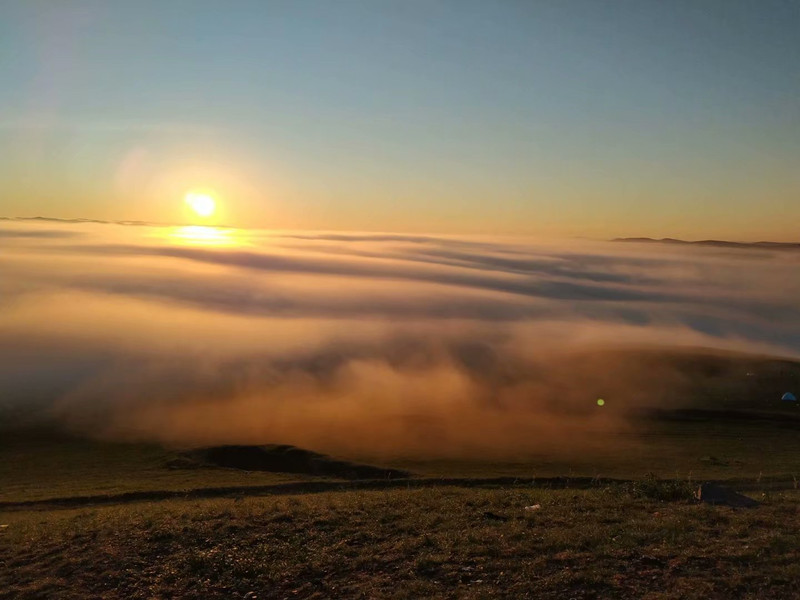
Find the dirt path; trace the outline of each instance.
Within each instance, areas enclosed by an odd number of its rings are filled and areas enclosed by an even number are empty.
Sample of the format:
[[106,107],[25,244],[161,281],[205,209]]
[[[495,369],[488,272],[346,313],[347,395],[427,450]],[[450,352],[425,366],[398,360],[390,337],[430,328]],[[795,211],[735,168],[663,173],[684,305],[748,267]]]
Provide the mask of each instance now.
[[[528,478],[499,477],[495,478],[424,478],[381,480],[341,481],[309,481],[256,486],[207,487],[185,490],[166,490],[138,491],[113,494],[60,497],[35,500],[0,502],[0,511],[64,509],[91,506],[178,499],[196,499],[229,497],[233,498],[278,495],[310,494],[337,491],[373,490],[438,487],[508,487],[513,486],[552,489],[583,489],[633,483],[630,479],[574,477]],[[790,477],[765,480],[745,479],[734,479],[717,482],[740,491],[796,489],[797,483]]]
[[23,501],[0,501],[0,510],[14,510],[68,508],[97,505],[118,504],[147,501],[158,501],[178,498],[187,499],[304,494],[338,491],[371,490],[451,486],[462,487],[530,486],[550,488],[586,488],[627,482],[621,479],[571,478],[564,477],[531,479],[527,478],[500,477],[494,478],[426,478],[346,481],[342,480],[306,481],[254,486],[205,487],[186,490],[163,490],[139,491],[111,494],[60,497]]

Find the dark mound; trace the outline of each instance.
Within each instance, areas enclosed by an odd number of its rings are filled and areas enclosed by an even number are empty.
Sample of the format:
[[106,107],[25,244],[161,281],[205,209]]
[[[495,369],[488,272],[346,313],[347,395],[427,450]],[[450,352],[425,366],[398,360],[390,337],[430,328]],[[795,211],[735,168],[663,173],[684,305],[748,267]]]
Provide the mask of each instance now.
[[360,479],[397,479],[410,477],[410,473],[401,470],[384,468],[338,460],[328,456],[288,445],[267,445],[261,446],[228,445],[198,449],[186,453],[187,457],[202,463],[223,467],[243,470],[309,474],[355,480]]

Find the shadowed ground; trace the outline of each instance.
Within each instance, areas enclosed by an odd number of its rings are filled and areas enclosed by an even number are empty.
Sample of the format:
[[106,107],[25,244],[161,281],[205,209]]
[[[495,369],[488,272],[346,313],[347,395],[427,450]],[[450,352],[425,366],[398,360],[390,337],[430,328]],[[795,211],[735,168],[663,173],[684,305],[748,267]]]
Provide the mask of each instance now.
[[[489,598],[796,598],[800,569],[800,516],[797,491],[757,495],[764,502],[756,509],[742,510],[694,504],[687,500],[660,501],[657,487],[651,490],[614,486],[583,490],[445,488],[404,490],[329,492],[313,495],[211,500],[174,500],[46,512],[1,512],[0,555],[0,598],[242,598],[249,593],[256,598]],[[539,503],[539,510],[524,510]]]

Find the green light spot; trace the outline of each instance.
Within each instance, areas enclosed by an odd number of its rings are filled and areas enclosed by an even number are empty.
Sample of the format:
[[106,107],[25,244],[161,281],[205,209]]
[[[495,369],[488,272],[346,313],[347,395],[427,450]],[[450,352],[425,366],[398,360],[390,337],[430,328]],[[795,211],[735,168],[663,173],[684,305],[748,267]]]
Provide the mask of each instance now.
[[604,406],[605,402],[605,400],[601,398],[597,400],[597,405],[600,406]]

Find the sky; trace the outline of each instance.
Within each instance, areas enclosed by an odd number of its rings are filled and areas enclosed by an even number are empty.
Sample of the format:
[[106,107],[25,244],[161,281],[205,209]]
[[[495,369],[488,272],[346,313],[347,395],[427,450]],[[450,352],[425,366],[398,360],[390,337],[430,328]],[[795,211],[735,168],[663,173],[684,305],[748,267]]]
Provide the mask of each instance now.
[[797,241],[800,211],[800,3],[788,0],[619,1],[501,2],[414,0],[269,1],[143,0],[135,2],[0,0],[0,215],[191,223],[183,198],[188,189],[213,193],[219,210],[203,223],[257,228],[607,238],[619,236]]

